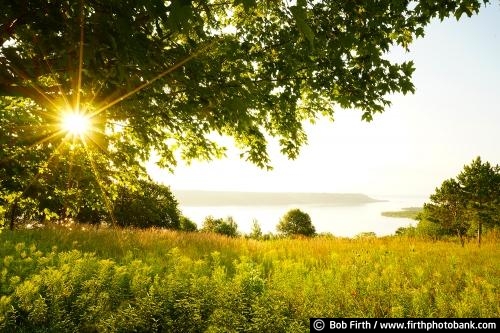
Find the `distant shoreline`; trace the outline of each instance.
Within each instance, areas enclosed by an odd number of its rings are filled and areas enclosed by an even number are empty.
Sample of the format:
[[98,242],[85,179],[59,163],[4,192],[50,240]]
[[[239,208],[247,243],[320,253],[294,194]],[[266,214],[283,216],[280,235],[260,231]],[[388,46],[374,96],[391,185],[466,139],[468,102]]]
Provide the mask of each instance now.
[[303,204],[309,204],[331,206],[355,206],[369,203],[382,202],[387,200],[379,200],[360,193],[304,193],[296,192],[292,193],[280,192],[247,192],[225,191],[172,190],[178,201],[181,206],[265,206]]
[[390,211],[382,212],[381,215],[386,217],[399,218],[406,218],[415,220],[417,218],[418,214],[422,212],[423,208],[421,207],[407,207],[397,211]]

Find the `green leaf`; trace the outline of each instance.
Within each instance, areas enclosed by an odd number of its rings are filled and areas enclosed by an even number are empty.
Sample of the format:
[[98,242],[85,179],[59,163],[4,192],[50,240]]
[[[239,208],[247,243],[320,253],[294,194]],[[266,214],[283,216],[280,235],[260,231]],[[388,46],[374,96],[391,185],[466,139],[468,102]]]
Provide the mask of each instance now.
[[236,0],[235,3],[236,7],[237,6],[241,4],[244,8],[246,12],[247,11],[256,6],[256,0]]
[[294,6],[290,8],[290,9],[295,19],[298,28],[300,33],[308,40],[311,47],[314,47],[314,34],[312,30],[308,24],[306,23],[306,19],[307,13],[305,8],[303,7]]
[[361,119],[364,121],[369,122],[371,122],[373,119],[373,115],[369,112],[364,112],[362,115]]

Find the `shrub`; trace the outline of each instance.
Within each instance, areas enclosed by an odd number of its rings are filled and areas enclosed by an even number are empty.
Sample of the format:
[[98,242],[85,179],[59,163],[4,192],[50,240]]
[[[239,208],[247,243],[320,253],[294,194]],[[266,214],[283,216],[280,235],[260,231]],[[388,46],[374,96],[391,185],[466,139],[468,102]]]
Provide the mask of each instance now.
[[295,235],[311,236],[315,235],[315,228],[312,223],[310,216],[307,213],[303,212],[299,209],[292,209],[285,214],[282,218],[277,226],[277,230],[278,232],[288,236]]
[[239,235],[237,231],[238,226],[232,217],[228,217],[224,219],[220,218],[216,218],[209,216],[204,219],[202,231],[208,232],[212,232],[224,235],[231,237],[235,237]]
[[375,232],[361,232],[356,235],[356,238],[361,239],[368,239],[375,238],[377,237]]
[[180,225],[180,213],[178,207],[178,203],[171,192],[169,187],[149,181],[139,180],[136,188],[132,190],[125,187],[118,188],[118,196],[114,203],[113,214],[117,224],[120,226],[130,226],[142,228],[157,227],[175,229],[179,229]]
[[435,240],[439,239],[447,233],[447,232],[440,224],[432,222],[428,220],[424,219],[423,219],[418,222],[418,223],[415,229],[415,233],[419,236],[425,238],[429,238],[433,240]]
[[180,216],[180,230],[184,231],[191,232],[197,231],[197,224],[185,216],[181,215],[183,216]]
[[416,236],[416,228],[413,226],[410,225],[406,227],[400,227],[395,231],[395,235],[397,236],[414,237]]
[[252,222],[252,228],[250,234],[247,236],[250,238],[260,240],[258,239],[262,239],[263,235],[263,233],[260,225],[257,220],[254,219]]

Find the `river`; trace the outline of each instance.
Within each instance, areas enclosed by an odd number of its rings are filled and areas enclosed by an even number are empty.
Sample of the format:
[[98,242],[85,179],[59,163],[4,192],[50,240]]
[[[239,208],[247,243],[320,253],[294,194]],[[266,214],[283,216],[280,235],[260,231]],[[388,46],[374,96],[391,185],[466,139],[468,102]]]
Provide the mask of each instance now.
[[353,237],[363,232],[373,232],[378,236],[392,235],[399,227],[411,225],[415,225],[416,221],[410,219],[385,217],[380,214],[385,211],[396,211],[408,207],[421,207],[428,198],[420,196],[372,196],[370,197],[381,201],[366,203],[343,205],[330,205],[309,203],[305,204],[251,205],[184,205],[180,202],[180,208],[183,214],[195,222],[200,228],[205,217],[211,215],[217,218],[232,216],[238,225],[238,231],[242,233],[249,233],[254,220],[258,221],[264,233],[276,233],[276,226],[283,215],[290,209],[298,208],[309,214],[317,233],[330,233],[336,236],[345,237]]

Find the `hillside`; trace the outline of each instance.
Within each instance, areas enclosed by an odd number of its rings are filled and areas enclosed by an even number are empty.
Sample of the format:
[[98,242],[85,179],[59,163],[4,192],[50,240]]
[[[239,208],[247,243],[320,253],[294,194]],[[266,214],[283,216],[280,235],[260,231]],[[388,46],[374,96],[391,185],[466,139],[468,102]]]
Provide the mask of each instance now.
[[254,206],[302,204],[308,204],[332,206],[352,206],[381,201],[363,194],[355,193],[286,193],[256,192],[208,191],[173,190],[173,192],[181,205],[188,206],[243,206],[250,205]]

